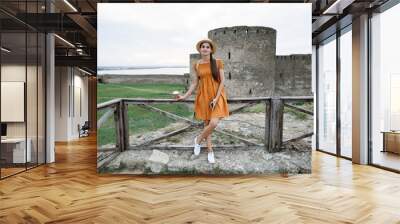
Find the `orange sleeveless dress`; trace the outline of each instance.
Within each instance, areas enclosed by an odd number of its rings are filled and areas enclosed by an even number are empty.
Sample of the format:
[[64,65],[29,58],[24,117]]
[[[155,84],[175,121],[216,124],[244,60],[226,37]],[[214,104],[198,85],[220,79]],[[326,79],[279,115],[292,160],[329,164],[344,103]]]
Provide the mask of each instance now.
[[[206,63],[198,63],[198,70],[196,70],[196,62],[194,65],[194,70],[196,71],[199,78],[199,82],[196,94],[194,105],[195,118],[202,120],[209,120],[212,118],[217,117],[221,118],[229,116],[229,109],[226,95],[224,86],[222,87],[220,96],[218,99],[217,104],[213,111],[209,106],[209,104],[216,95],[219,87],[219,83],[213,79],[211,71],[210,61]],[[218,70],[224,68],[224,62],[220,59],[216,59]]]

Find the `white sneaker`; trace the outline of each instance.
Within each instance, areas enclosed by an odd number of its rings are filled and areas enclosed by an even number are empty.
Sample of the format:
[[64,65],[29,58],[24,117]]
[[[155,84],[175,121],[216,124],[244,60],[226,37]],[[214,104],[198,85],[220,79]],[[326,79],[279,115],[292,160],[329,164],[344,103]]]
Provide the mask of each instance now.
[[201,146],[201,145],[196,143],[197,141],[197,135],[194,140],[194,153],[196,156],[200,154]]
[[213,151],[209,152],[208,153],[208,159],[209,163],[215,163],[215,160]]

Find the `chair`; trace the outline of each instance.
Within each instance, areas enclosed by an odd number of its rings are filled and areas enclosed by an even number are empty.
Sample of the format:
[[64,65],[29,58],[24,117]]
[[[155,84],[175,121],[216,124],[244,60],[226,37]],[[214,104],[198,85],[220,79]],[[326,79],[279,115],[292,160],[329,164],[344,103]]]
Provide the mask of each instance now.
[[83,137],[87,137],[89,134],[90,125],[89,121],[85,121],[85,122],[81,127],[78,123],[78,126],[79,138]]

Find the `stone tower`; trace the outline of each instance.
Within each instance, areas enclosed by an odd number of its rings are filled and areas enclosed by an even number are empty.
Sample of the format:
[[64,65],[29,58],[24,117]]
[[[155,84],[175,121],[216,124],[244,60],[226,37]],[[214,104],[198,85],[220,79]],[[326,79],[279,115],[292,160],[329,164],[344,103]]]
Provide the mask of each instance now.
[[275,68],[276,44],[276,30],[267,27],[257,26],[235,26],[231,27],[226,27],[210,30],[207,37],[214,41],[217,47],[216,58],[220,58],[224,61],[225,67],[224,71],[227,89],[227,93],[229,97],[258,96],[271,96],[275,88],[274,84]]

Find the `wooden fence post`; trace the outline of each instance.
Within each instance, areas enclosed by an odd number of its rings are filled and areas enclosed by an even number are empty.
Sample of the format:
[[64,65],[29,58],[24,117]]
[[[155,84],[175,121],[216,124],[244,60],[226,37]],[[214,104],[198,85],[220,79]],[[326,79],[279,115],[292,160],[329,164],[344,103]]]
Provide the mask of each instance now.
[[266,100],[265,103],[265,129],[264,142],[266,150],[269,151],[270,147],[270,126],[271,108],[271,100]]
[[[283,113],[284,107],[283,100],[279,98],[272,98],[270,102],[269,121],[269,126],[268,131],[266,127],[266,133],[269,133],[268,138],[268,145],[266,145],[267,148],[269,152],[274,152],[279,151],[282,144],[283,126]],[[266,114],[266,119],[267,121],[268,114]],[[266,120],[266,124],[267,126],[267,122]]]
[[120,110],[121,116],[120,123],[121,131],[122,129],[121,136],[122,150],[123,151],[127,150],[129,147],[129,125],[128,110],[128,106],[122,99],[120,102]]
[[128,111],[128,106],[122,99],[120,102],[116,104],[116,109],[114,115],[114,119],[116,127],[116,144],[117,148],[119,148],[121,152],[127,150],[129,147],[129,129],[128,116],[127,109]]

